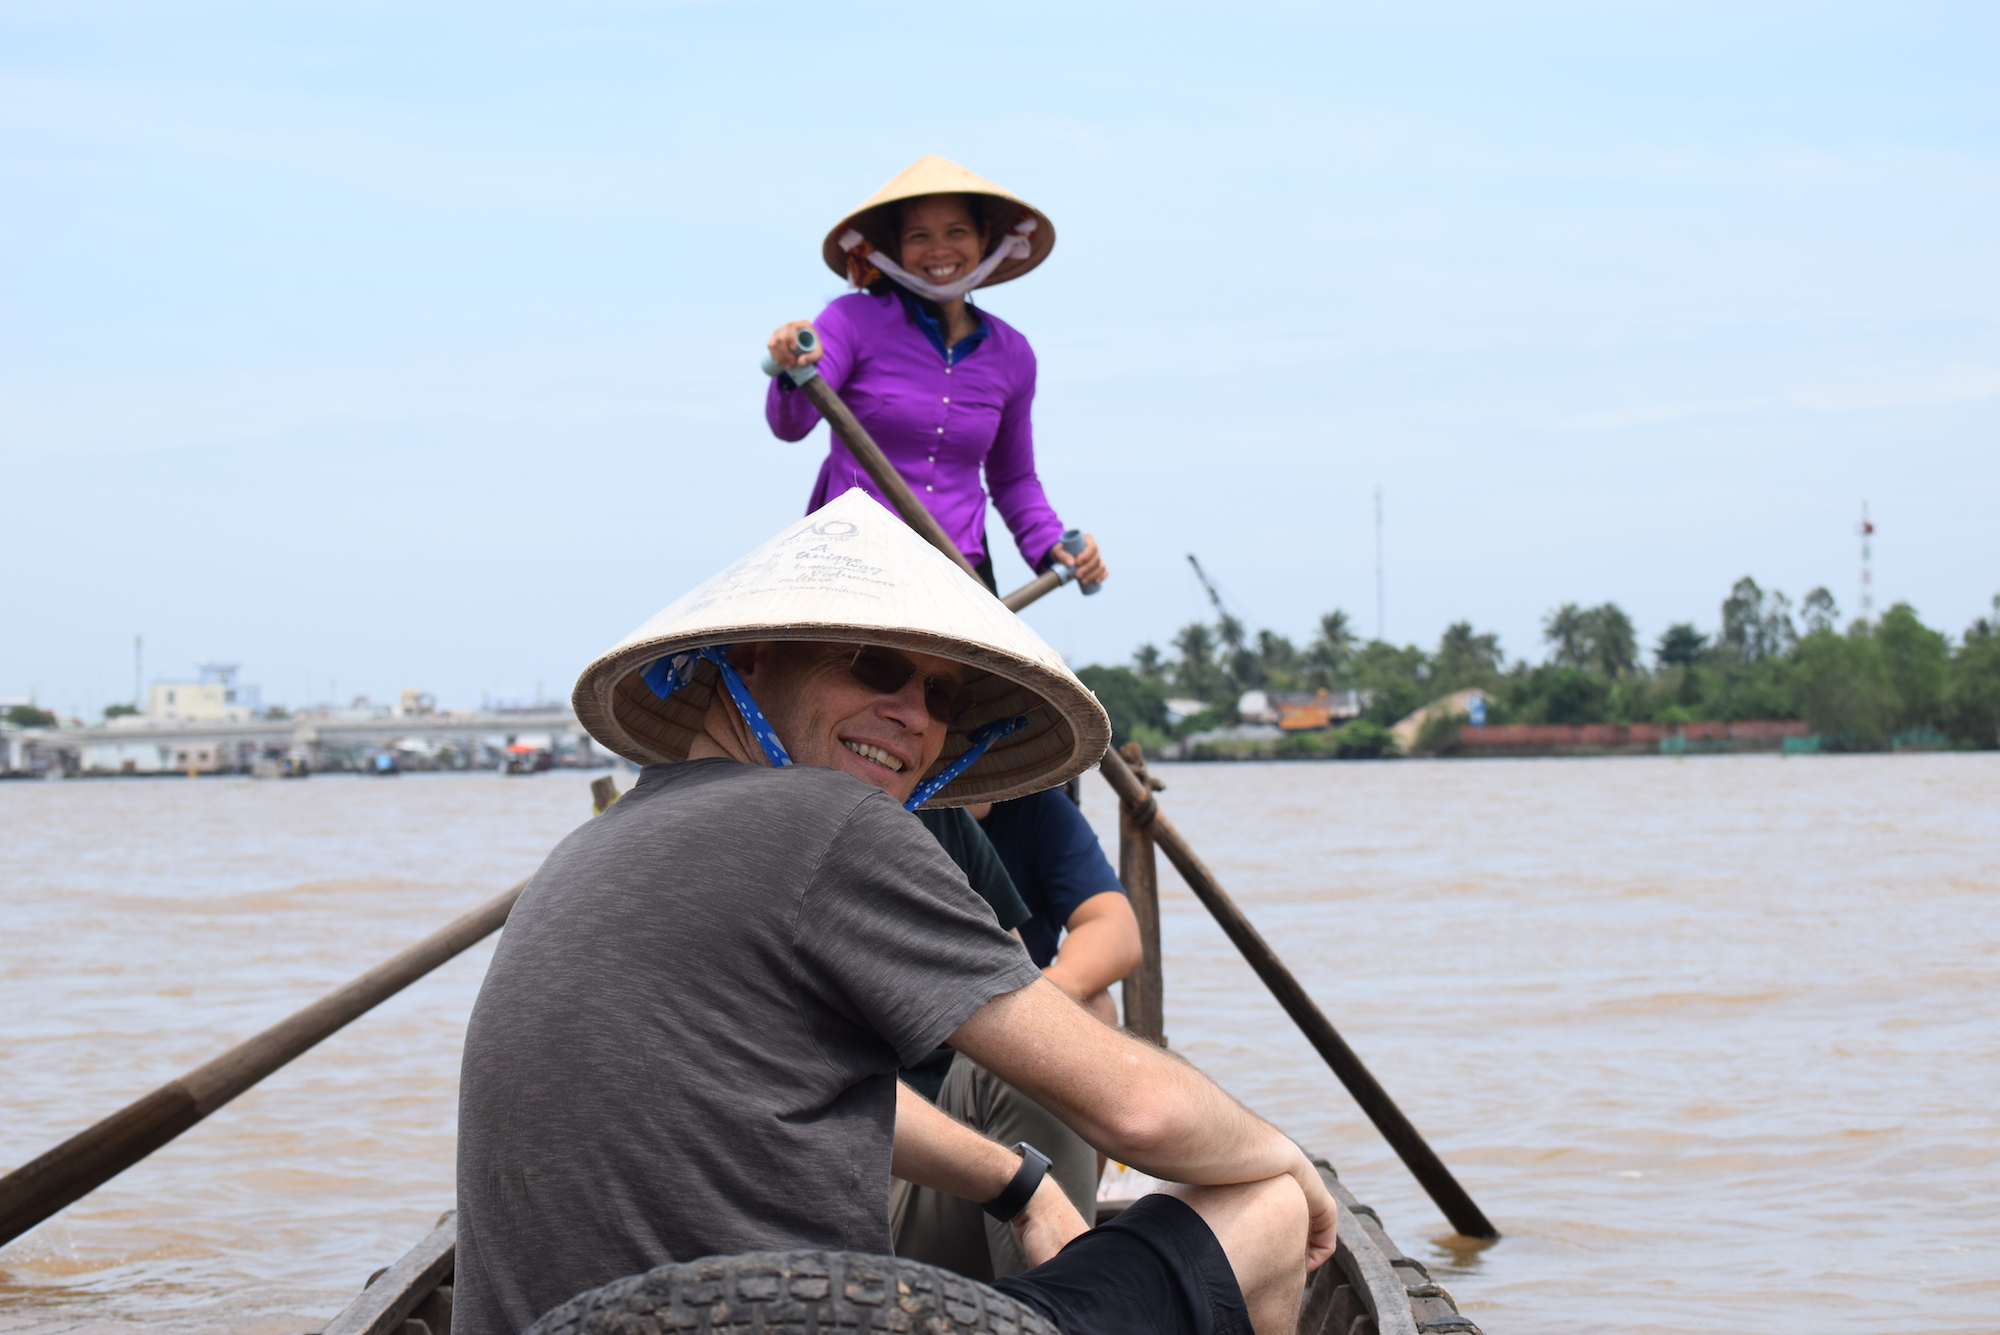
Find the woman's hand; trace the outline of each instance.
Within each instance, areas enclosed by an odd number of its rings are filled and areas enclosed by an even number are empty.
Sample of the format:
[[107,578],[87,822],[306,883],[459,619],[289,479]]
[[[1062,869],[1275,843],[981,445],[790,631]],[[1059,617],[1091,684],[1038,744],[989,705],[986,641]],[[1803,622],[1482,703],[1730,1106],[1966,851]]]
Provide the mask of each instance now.
[[1064,1192],[1053,1174],[1049,1172],[1044,1178],[1029,1202],[1009,1224],[1031,1268],[1051,1258],[1073,1239],[1090,1228]]
[[796,350],[795,337],[798,331],[813,329],[810,321],[800,320],[785,324],[774,331],[767,346],[771,358],[782,368],[815,364],[823,356],[824,346],[818,339],[815,330],[815,346],[809,351],[801,354]]
[[1050,550],[1049,555],[1055,562],[1076,568],[1078,582],[1095,584],[1104,582],[1108,577],[1108,571],[1093,535],[1086,533],[1084,550],[1076,555],[1064,550],[1059,540]]

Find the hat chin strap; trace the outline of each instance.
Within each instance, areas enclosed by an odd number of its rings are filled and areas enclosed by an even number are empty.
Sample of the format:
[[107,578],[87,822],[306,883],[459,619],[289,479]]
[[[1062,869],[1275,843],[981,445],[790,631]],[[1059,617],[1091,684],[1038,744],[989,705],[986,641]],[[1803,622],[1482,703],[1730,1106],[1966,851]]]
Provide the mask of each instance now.
[[[690,652],[656,659],[641,672],[641,679],[664,701],[691,681],[693,663],[697,658],[714,663],[739,712],[773,768],[784,768],[794,763],[732,663],[726,657],[727,646],[707,646]],[[968,749],[933,778],[921,784],[903,806],[913,812],[975,764],[995,742],[1030,724],[1025,714],[990,722],[967,735]]]
[[738,711],[773,768],[784,768],[794,763],[736,669],[726,656],[729,645],[704,647],[687,653],[658,658],[641,673],[641,679],[664,701],[691,681],[693,661],[698,658],[715,665]]
[[[1034,217],[1026,217],[1015,225],[990,255],[964,277],[945,285],[932,284],[908,272],[885,254],[872,247],[858,230],[849,228],[838,240],[839,247],[852,258],[858,246],[866,266],[872,266],[911,292],[940,303],[960,298],[981,284],[1003,263],[1010,259],[1028,259],[1033,251],[1029,238],[1038,225]],[[856,271],[856,266],[850,264],[850,271]]]
[[1028,716],[1020,715],[985,724],[968,735],[969,748],[936,776],[920,785],[905,804],[906,810],[914,811],[980,759],[994,742],[1029,724]]

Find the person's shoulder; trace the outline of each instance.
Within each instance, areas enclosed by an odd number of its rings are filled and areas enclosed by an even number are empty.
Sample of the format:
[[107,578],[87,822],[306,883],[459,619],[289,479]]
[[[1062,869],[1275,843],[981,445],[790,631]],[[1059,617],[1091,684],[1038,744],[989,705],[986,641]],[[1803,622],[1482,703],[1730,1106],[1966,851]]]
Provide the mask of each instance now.
[[1034,355],[1031,344],[1023,333],[991,311],[981,306],[980,314],[990,330],[989,337],[999,348],[1025,356],[1032,361]]
[[1024,334],[984,305],[979,307],[979,313],[992,331],[993,337],[1019,342],[1025,345],[1027,341]]
[[719,802],[746,812],[782,809],[794,829],[815,816],[836,825],[872,795],[886,798],[885,794],[851,775],[822,766],[793,765],[778,769],[712,757],[668,766],[647,767],[637,791],[652,790],[671,804],[676,801]]
[[837,322],[852,325],[872,325],[881,323],[887,318],[900,313],[898,303],[893,294],[873,294],[863,291],[845,293],[829,302],[820,315],[821,320],[833,319]]

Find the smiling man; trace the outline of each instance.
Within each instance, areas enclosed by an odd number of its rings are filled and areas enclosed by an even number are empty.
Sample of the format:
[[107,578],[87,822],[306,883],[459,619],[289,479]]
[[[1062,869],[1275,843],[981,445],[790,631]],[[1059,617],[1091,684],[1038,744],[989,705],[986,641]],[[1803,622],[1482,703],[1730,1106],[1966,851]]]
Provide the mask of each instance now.
[[[579,718],[601,742],[647,764],[637,787],[553,851],[514,909],[468,1026],[461,1087],[455,1335],[511,1335],[577,1292],[666,1262],[719,1254],[801,1248],[887,1253],[890,1174],[983,1204],[1011,1227],[1033,1269],[995,1284],[1076,1335],[1132,1329],[1281,1332],[1294,1320],[1305,1270],[1332,1252],[1333,1203],[1299,1149],[1181,1062],[1103,1026],[1046,980],[909,810],[1020,794],[1063,781],[1099,756],[1109,727],[1096,701],[1029,629],[867,497],[852,491],[676,603],[586,670],[575,694]],[[1047,1106],[1095,1147],[1182,1186],[1143,1201],[1105,1228],[1089,1231],[1040,1158],[987,1141],[898,1084],[894,1072],[946,1040]]]

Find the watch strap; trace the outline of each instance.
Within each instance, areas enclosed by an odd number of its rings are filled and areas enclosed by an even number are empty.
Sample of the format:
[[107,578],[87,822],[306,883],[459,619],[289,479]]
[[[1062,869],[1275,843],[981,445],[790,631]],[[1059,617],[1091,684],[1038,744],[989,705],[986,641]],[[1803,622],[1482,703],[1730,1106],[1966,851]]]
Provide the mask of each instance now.
[[1011,1147],[1023,1157],[1021,1166],[1007,1186],[997,1197],[983,1204],[984,1212],[1002,1222],[1009,1222],[1018,1216],[1039,1188],[1052,1161],[1025,1140]]

